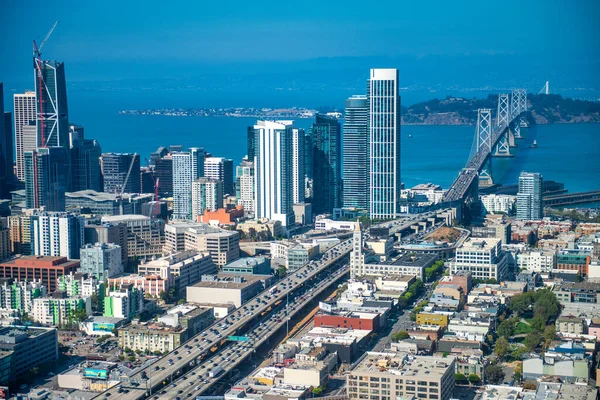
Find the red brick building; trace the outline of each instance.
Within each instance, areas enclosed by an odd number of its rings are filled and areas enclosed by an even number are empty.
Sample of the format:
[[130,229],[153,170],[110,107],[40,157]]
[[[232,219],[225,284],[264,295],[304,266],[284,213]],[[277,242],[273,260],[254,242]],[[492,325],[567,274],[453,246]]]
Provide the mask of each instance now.
[[20,281],[29,280],[27,281],[40,280],[47,287],[49,293],[56,290],[57,277],[67,275],[78,270],[80,264],[79,260],[70,260],[65,257],[49,256],[24,256],[11,260],[0,262],[0,278],[13,278]]
[[472,275],[470,271],[458,271],[454,274],[449,276],[445,276],[439,281],[438,286],[447,285],[456,285],[462,288],[463,293],[466,297],[472,288]]
[[366,330],[377,331],[380,327],[380,314],[370,313],[348,312],[341,315],[338,314],[334,315],[321,313],[316,315],[314,321],[314,326],[319,327],[350,328],[358,330]]

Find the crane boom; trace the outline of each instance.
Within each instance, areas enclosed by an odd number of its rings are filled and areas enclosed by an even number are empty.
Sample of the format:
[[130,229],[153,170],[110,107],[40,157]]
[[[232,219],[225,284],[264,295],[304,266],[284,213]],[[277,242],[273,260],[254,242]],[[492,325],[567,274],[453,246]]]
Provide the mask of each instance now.
[[[48,40],[55,29],[59,22],[58,19],[51,28],[41,43],[39,47],[35,46],[34,45],[35,56],[40,57],[41,55],[41,51],[43,47]],[[35,40],[34,43],[35,45]]]

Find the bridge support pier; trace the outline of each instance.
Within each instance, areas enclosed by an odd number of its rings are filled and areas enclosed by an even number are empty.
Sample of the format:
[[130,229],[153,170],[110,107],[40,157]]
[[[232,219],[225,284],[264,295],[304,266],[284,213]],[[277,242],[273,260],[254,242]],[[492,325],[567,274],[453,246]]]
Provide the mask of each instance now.
[[510,153],[510,143],[509,138],[510,134],[509,133],[509,129],[507,129],[502,135],[499,140],[495,147],[495,150],[493,156],[496,157],[510,157],[514,156]]
[[489,187],[494,185],[494,182],[492,176],[492,157],[488,157],[488,159],[479,173],[479,185],[483,187]]

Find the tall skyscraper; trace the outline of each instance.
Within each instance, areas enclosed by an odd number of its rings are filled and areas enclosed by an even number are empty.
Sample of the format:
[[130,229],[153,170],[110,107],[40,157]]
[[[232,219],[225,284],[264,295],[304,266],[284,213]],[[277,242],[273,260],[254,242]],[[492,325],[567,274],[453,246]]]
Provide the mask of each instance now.
[[55,61],[45,61],[34,59],[35,69],[36,117],[37,121],[38,143],[38,147],[48,147],[63,146],[68,148],[69,134],[67,95],[64,63]]
[[254,162],[244,159],[240,165],[236,169],[236,192],[237,204],[244,206],[244,214],[254,216],[255,210],[255,173]]
[[256,209],[255,218],[260,219],[264,218],[280,221],[284,228],[292,226],[294,222],[293,201],[292,166],[293,162],[292,153],[293,146],[292,139],[293,121],[258,121],[255,126],[256,136],[255,142],[256,146],[256,152],[255,157],[256,161],[255,172],[256,185],[255,204]]
[[173,178],[173,219],[181,219],[188,220],[192,218],[192,182],[204,175],[204,160],[205,154],[203,148],[190,148],[188,152],[176,152],[172,153]]
[[101,168],[103,179],[104,192],[120,194],[121,193],[139,193],[141,188],[140,179],[140,156],[136,153],[106,153],[101,155]]
[[223,185],[223,194],[234,195],[233,180],[233,160],[220,157],[207,157],[204,162],[204,176],[213,179],[222,181]]
[[368,199],[369,190],[368,177],[369,173],[368,160],[368,103],[367,96],[363,95],[356,95],[346,99],[345,116],[345,120],[343,128],[343,177],[343,207],[354,207],[367,210],[369,202]]
[[47,211],[65,211],[65,194],[70,183],[70,174],[68,150],[63,147],[52,147],[48,148],[40,148],[36,151],[29,151],[24,154],[25,174],[26,208],[38,208],[43,207]]
[[292,131],[293,148],[292,152],[293,160],[292,174],[293,186],[293,204],[304,203],[305,199],[305,189],[306,185],[305,181],[306,177],[305,166],[305,132],[303,129],[295,128]]
[[71,185],[71,191],[92,190],[99,192],[103,192],[102,174],[100,166],[100,159],[102,152],[100,145],[96,140],[85,139],[73,139],[71,143],[71,170],[72,174]]
[[369,118],[369,214],[371,219],[389,219],[394,218],[399,214],[400,208],[401,178],[400,145],[401,123],[399,87],[399,75],[397,69],[371,69],[368,85]]
[[84,228],[85,222],[84,217],[64,212],[44,212],[31,216],[31,242],[33,255],[52,256],[59,256],[66,257],[70,259],[79,259],[80,253],[80,249],[84,244]]
[[206,177],[202,177],[195,180],[192,184],[192,221],[198,221],[198,217],[202,216],[205,210],[215,211],[218,209],[223,207],[223,183],[219,180]]
[[13,170],[13,151],[12,128],[11,124],[12,120],[12,114],[9,112],[4,112],[4,102],[3,83],[0,81],[0,198],[9,198],[12,187],[14,174]]
[[173,192],[173,160],[171,154],[168,154],[156,159],[154,163],[154,177],[159,180],[159,195],[164,196],[166,195],[170,196]]
[[248,161],[253,162],[254,162],[255,152],[255,135],[254,126],[248,126],[247,129],[247,157]]
[[312,212],[315,214],[332,213],[333,209],[341,207],[342,203],[341,161],[341,131],[339,122],[337,118],[325,115],[317,115],[316,120],[311,129],[313,183]]
[[[25,178],[24,165],[24,155],[25,151],[34,151],[37,147],[37,128],[35,128],[36,114],[36,99],[35,92],[31,91],[28,91],[23,94],[15,94],[13,98],[14,112],[14,127],[16,150],[16,167],[17,178],[23,182]],[[29,125],[32,120],[34,137],[33,147],[29,146],[26,150],[24,147],[23,127]]]
[[543,180],[542,175],[538,173],[521,172],[519,179],[519,189],[517,195],[517,219],[524,220],[541,220],[543,216],[542,184]]
[[73,124],[69,124],[69,147],[73,148],[73,142],[76,140],[83,140],[84,138],[84,127],[80,125]]

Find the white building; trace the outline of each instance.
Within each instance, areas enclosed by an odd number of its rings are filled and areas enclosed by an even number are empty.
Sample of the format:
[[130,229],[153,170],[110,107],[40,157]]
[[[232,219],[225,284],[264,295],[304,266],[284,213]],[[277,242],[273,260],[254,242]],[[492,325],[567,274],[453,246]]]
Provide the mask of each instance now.
[[541,174],[537,173],[521,172],[519,179],[519,190],[517,194],[517,219],[524,220],[541,220],[543,217],[543,203],[542,199],[543,181]]
[[[14,94],[14,129],[16,149],[15,157],[17,166],[16,173],[18,179],[22,181],[25,179],[24,158],[24,152],[36,150],[37,141],[32,141],[28,144],[25,144],[23,128],[29,126],[30,121],[36,121],[36,96],[34,91],[27,91],[22,94]],[[31,129],[34,134],[29,136],[36,137],[36,127],[34,122]]]
[[538,272],[549,273],[556,268],[556,252],[548,250],[549,251],[528,251],[517,254],[517,264],[518,268],[533,272]]
[[66,297],[62,298],[50,297],[34,298],[32,316],[35,321],[43,324],[59,326],[79,322],[76,318],[75,313],[79,310],[84,310],[88,316],[92,313],[90,297]]
[[31,216],[31,243],[33,255],[54,256],[62,256],[71,259],[79,259],[80,255],[80,248],[84,242],[84,218],[71,213],[59,212],[44,212]]
[[304,203],[305,197],[305,191],[306,187],[305,180],[306,175],[305,170],[305,133],[303,129],[294,128],[292,130],[293,144],[293,152],[292,150],[293,161],[293,204]]
[[450,262],[450,268],[453,274],[462,270],[471,272],[473,278],[480,279],[495,279],[499,281],[503,280],[508,274],[508,263],[506,255],[502,250],[502,243],[501,239],[492,238],[482,239],[469,238],[463,245],[456,250],[456,256],[454,260]]
[[165,230],[166,241],[165,241],[164,252],[168,254],[184,251],[209,252],[215,264],[222,266],[239,258],[240,253],[239,240],[239,232],[221,229],[204,223],[196,222],[185,223],[179,222],[166,225]]
[[57,278],[57,290],[66,292],[67,296],[72,297],[92,297],[93,294],[98,295],[103,286],[101,286],[102,282],[93,276],[88,277],[86,274],[76,273],[75,274],[71,272],[69,275],[62,275]]
[[0,286],[0,309],[10,311],[18,311],[21,313],[26,313],[31,314],[33,307],[33,302],[35,298],[44,297],[47,295],[47,288],[43,285],[41,280],[37,281],[15,281],[11,283],[8,281],[3,282]]
[[270,243],[271,251],[271,256],[274,262],[279,262],[286,266],[288,271],[293,271],[303,266],[319,255],[319,245],[312,243],[305,243],[289,240],[278,240]]
[[130,320],[136,315],[143,311],[144,289],[140,287],[135,287],[131,284],[125,284],[117,288],[115,288],[109,292],[108,296],[104,298],[104,317],[122,318]]
[[212,178],[203,177],[195,180],[192,184],[192,220],[197,221],[199,217],[203,215],[205,210],[215,211],[218,209],[223,207],[223,182]]
[[359,222],[345,221],[336,221],[329,219],[322,218],[324,219],[318,219],[315,223],[315,229],[318,230],[330,231],[331,230],[355,230]]
[[292,121],[258,121],[254,127],[256,132],[256,159],[255,172],[256,184],[255,205],[256,209],[255,219],[260,220],[264,218],[279,221],[285,230],[294,224],[293,201],[293,156]]
[[480,196],[482,207],[482,214],[488,214],[503,213],[508,214],[512,213],[516,202],[516,196],[506,195],[501,195],[492,194]]
[[205,159],[204,168],[204,175],[205,177],[221,181],[223,188],[223,193],[229,195],[233,195],[233,160],[220,157],[209,157]]
[[244,206],[244,214],[253,216],[255,212],[255,181],[254,172],[255,174],[254,162],[252,161],[243,160],[241,164],[236,169],[236,190],[237,204]]
[[204,158],[205,156],[203,148],[190,148],[188,152],[176,152],[172,154],[173,172],[173,219],[191,219],[192,215],[192,182],[204,175]]

